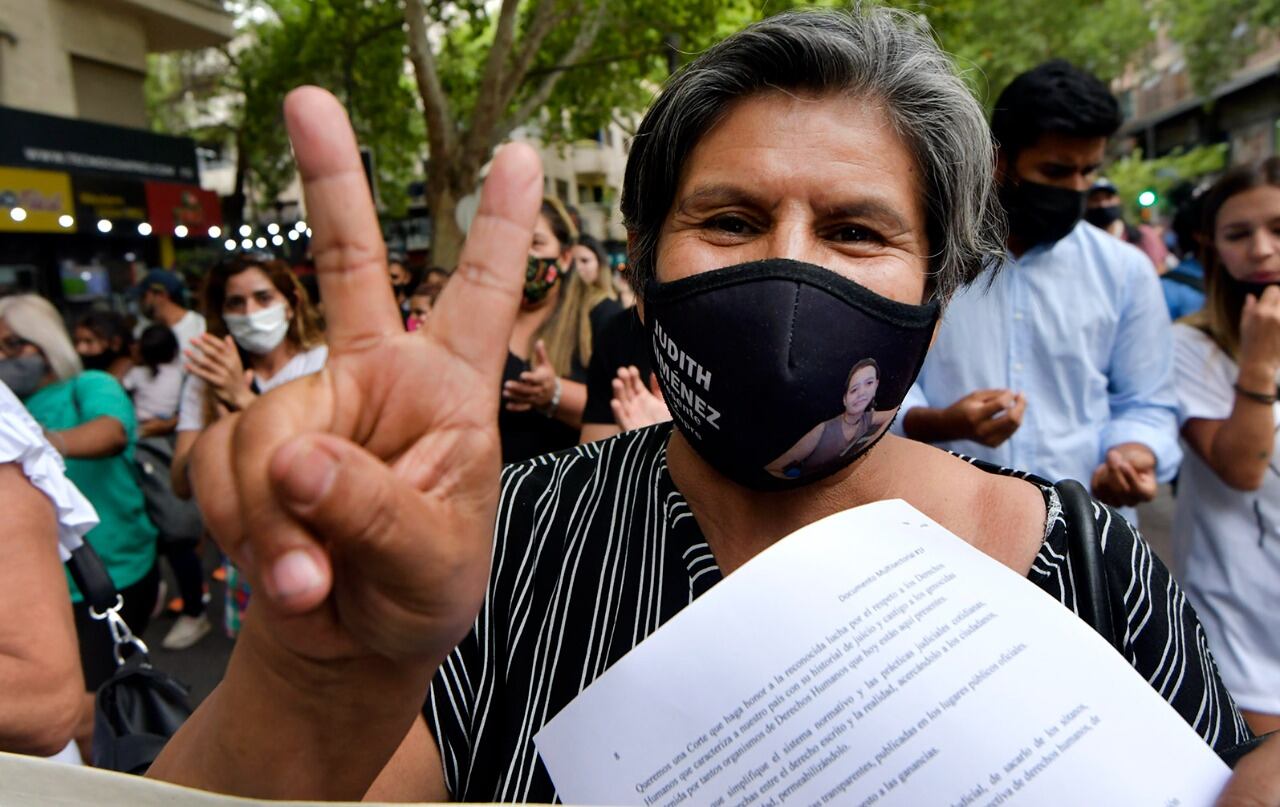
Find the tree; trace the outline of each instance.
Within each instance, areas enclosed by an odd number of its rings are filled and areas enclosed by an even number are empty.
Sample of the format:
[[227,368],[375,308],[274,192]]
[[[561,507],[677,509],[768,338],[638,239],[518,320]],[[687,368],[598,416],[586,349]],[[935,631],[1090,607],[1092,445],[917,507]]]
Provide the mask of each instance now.
[[641,109],[683,50],[703,49],[717,38],[717,25],[727,14],[744,13],[747,3],[701,0],[505,0],[499,5],[480,1],[406,0],[404,13],[430,153],[425,193],[433,220],[432,263],[453,265],[463,238],[455,217],[458,200],[474,191],[480,172],[495,148],[518,127],[536,118],[547,140],[566,139],[598,129],[618,110]]
[[153,126],[163,131],[193,136],[199,142],[233,146],[237,157],[235,197],[239,206],[254,198],[268,207],[293,178],[293,162],[282,120],[281,103],[285,93],[303,83],[317,84],[334,92],[347,107],[360,142],[372,151],[381,202],[394,215],[405,208],[407,182],[417,171],[422,151],[422,126],[415,108],[413,84],[405,69],[401,13],[396,4],[370,0],[257,0],[240,5],[241,32],[228,47],[174,56],[153,57],[147,85]]
[[1168,23],[1170,36],[1183,46],[1193,83],[1202,92],[1206,92],[1226,79],[1254,53],[1268,36],[1273,38],[1280,25],[1280,0],[1160,0],[1157,9],[1159,16]]

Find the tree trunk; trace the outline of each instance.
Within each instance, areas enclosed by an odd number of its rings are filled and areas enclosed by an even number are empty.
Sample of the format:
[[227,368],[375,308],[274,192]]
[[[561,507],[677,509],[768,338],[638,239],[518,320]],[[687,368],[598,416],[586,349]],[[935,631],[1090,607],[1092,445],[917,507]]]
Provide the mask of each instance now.
[[458,225],[456,217],[457,205],[460,196],[442,182],[438,187],[429,184],[427,190],[427,201],[433,225],[429,261],[430,265],[443,267],[450,270],[456,267],[466,237]]

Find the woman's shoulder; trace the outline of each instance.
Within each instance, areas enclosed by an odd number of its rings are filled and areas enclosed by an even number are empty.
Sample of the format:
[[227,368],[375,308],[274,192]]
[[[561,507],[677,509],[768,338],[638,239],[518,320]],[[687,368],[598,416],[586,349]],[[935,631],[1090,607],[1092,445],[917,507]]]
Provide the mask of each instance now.
[[[622,493],[637,485],[656,482],[665,466],[666,444],[672,427],[669,422],[620,434],[608,439],[582,445],[507,465],[502,470],[499,524],[504,522],[504,514],[522,511],[529,515],[539,512],[557,510],[562,500],[579,497],[584,489]],[[518,531],[518,526],[508,523],[507,531]]]

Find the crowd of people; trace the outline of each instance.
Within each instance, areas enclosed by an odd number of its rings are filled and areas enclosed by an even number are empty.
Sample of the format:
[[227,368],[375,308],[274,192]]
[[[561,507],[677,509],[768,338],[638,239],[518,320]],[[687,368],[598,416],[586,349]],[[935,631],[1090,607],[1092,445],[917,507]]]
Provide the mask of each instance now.
[[[1091,490],[1113,607],[1125,622],[1123,656],[1221,754],[1280,727],[1280,270],[1280,158],[1229,167],[1188,196],[1167,227],[1127,224],[1117,187],[1099,175],[1123,116],[1105,83],[1060,59],[1022,73],[997,97],[990,120],[918,20],[885,10],[782,13],[728,38],[671,78],[641,123],[629,156],[621,205],[630,237],[624,283],[573,211],[542,192],[536,157],[517,145],[498,152],[457,269],[425,268],[384,249],[343,112],[323,91],[298,89],[284,107],[314,230],[314,280],[269,255],[240,254],[209,269],[197,290],[160,268],[137,285],[139,326],[107,310],[68,323],[49,301],[29,294],[0,297],[0,490],[20,532],[0,573],[31,606],[0,653],[0,681],[43,680],[30,704],[0,703],[2,749],[52,755],[74,738],[84,754],[92,736],[92,694],[114,670],[110,635],[58,573],[54,551],[88,541],[104,559],[135,634],[165,605],[158,559],[167,562],[181,604],[164,646],[190,648],[213,626],[205,605],[209,573],[227,584],[225,628],[239,640],[222,684],[172,740],[150,775],[203,788],[263,797],[552,801],[557,795],[530,737],[583,687],[717,581],[787,534],[829,513],[901,497],[1073,610],[1078,582],[1060,562],[1071,525],[1052,481],[1077,478]],[[1136,505],[1176,494],[1171,571],[1140,537]],[[1231,786],[1275,796],[1280,766],[1272,739]],[[171,536],[155,509],[196,497],[204,529]],[[170,462],[164,490],[151,490],[134,467],[148,442]],[[222,550],[218,571],[201,565],[201,531]],[[711,566],[696,571],[684,561],[694,546],[710,548]]]

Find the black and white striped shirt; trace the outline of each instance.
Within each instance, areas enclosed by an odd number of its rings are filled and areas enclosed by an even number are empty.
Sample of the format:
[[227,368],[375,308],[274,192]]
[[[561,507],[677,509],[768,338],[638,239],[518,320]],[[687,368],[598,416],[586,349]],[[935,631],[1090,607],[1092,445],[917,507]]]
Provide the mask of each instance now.
[[[665,462],[669,423],[504,468],[489,588],[476,625],[434,677],[423,713],[440,749],[447,786],[456,800],[556,802],[555,790],[531,740],[536,732],[581,691],[652,632],[721,579],[721,572],[683,496],[674,486]],[[1098,525],[1112,591],[1122,591],[1127,628],[1124,644],[1127,659],[1212,747],[1221,750],[1250,738],[1249,732],[1221,681],[1196,616],[1170,574],[1128,523],[1109,508],[1100,507]],[[1031,581],[1074,611],[1075,593],[1066,551],[1067,527],[1055,490],[1042,480],[1018,474],[1043,490],[1048,508],[1045,541],[1028,575]]]

